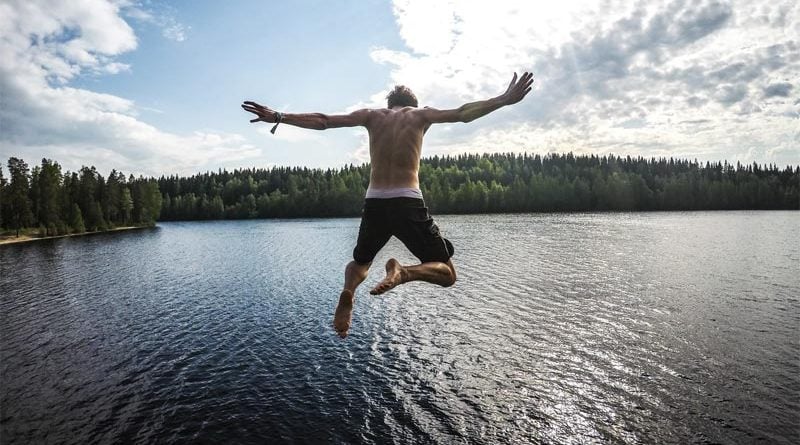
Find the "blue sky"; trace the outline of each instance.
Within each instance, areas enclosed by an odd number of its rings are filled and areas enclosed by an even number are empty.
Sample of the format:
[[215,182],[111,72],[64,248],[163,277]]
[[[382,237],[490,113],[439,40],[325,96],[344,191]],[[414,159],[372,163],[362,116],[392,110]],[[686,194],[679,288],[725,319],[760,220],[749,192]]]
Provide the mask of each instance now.
[[318,132],[281,126],[274,137],[266,124],[251,124],[239,104],[247,98],[286,112],[340,112],[383,105],[386,91],[399,82],[411,86],[425,106],[450,107],[500,94],[514,71],[533,70],[536,87],[524,102],[474,122],[435,127],[426,138],[424,154],[520,151],[688,157],[693,159],[800,164],[800,6],[791,1],[680,1],[596,2],[580,0],[553,2],[505,1],[311,1],[163,2],[126,0],[0,1],[0,159],[18,155],[33,164],[48,156],[72,171],[83,165],[95,165],[105,174],[113,168],[144,175],[183,174],[226,168],[281,165],[334,167],[368,160],[366,132],[362,129],[341,129]]

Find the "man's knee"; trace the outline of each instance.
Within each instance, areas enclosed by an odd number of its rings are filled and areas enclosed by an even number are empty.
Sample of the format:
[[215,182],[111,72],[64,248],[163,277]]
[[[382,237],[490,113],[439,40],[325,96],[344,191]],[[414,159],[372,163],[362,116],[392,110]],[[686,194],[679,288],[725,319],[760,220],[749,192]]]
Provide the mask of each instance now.
[[354,260],[348,263],[346,267],[346,273],[350,273],[355,274],[366,276],[370,267],[371,262],[364,263],[360,263]]

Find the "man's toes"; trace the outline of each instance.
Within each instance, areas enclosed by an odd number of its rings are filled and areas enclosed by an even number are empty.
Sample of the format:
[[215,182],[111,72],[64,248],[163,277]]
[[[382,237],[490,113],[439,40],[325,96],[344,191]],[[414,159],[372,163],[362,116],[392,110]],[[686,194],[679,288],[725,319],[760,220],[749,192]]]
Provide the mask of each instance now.
[[370,291],[370,294],[374,295],[379,294],[383,292],[387,286],[387,284],[383,281],[379,283]]
[[342,325],[334,323],[334,329],[339,336],[343,338],[346,337],[350,327],[349,325]]

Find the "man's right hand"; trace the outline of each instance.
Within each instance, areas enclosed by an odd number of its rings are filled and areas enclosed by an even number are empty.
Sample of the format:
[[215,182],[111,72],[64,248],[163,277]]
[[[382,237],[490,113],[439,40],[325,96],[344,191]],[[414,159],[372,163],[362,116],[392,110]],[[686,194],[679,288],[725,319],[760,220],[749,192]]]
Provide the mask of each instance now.
[[532,73],[525,72],[518,80],[515,72],[506,92],[501,95],[500,98],[506,106],[520,102],[532,89],[533,77]]
[[251,101],[245,101],[241,106],[244,110],[254,114],[258,116],[258,118],[252,119],[249,121],[252,123],[259,122],[276,123],[276,111]]

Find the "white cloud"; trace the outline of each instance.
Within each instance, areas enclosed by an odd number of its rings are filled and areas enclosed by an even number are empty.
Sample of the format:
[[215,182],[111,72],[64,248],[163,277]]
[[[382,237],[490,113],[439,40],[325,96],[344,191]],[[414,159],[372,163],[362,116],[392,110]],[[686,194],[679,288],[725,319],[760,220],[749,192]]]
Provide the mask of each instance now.
[[445,54],[451,50],[454,39],[455,25],[454,2],[451,0],[447,1],[425,2],[410,0],[396,0],[394,4],[394,13],[400,25],[400,34],[410,48],[417,53],[430,55]]
[[533,70],[536,80],[535,89],[524,102],[469,125],[454,125],[447,131],[432,130],[426,142],[426,153],[470,151],[565,151],[738,160],[798,164],[800,157],[797,105],[800,95],[800,4],[793,1],[709,0],[700,2],[655,0],[638,2],[562,0],[548,4],[520,1],[418,2],[395,0],[394,14],[407,50],[376,48],[370,53],[374,61],[392,66],[391,83],[405,84],[414,89],[422,104],[448,108],[501,93],[513,71]]
[[164,37],[178,42],[182,42],[186,40],[186,33],[188,30],[190,28],[182,24],[176,22],[172,22],[163,26],[163,29],[162,33]]
[[350,163],[357,165],[369,162],[370,160],[369,141],[369,137],[367,133],[361,132],[356,133],[359,139],[359,143],[357,148],[347,154],[348,159]]
[[116,1],[123,15],[128,18],[155,25],[160,28],[163,37],[178,42],[182,42],[186,40],[191,27],[180,22],[176,19],[174,9],[167,5],[159,4],[147,4],[147,6],[138,2],[126,0]]
[[115,62],[111,62],[113,63],[108,63],[103,66],[102,72],[109,74],[117,74],[121,72],[130,71],[130,65],[122,63]]
[[102,0],[52,1],[19,1],[0,3],[0,90],[3,96],[0,111],[0,157],[21,156],[36,164],[40,157],[51,157],[72,170],[92,164],[103,170],[116,169],[138,174],[159,174],[164,172],[193,173],[202,168],[216,168],[220,159],[229,162],[256,158],[261,152],[239,135],[203,132],[181,135],[165,132],[137,118],[136,105],[129,99],[68,86],[69,82],[84,72],[115,74],[129,69],[129,65],[113,61],[116,56],[136,48],[137,42],[133,30],[121,17],[120,8],[131,6],[124,2],[115,3]]

